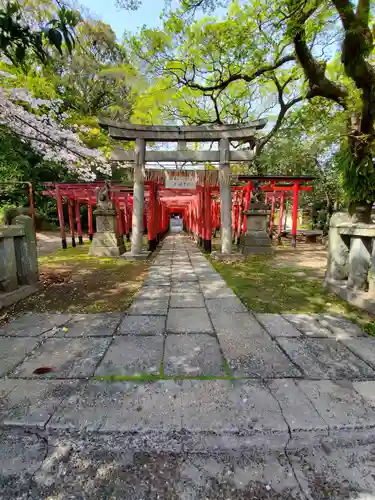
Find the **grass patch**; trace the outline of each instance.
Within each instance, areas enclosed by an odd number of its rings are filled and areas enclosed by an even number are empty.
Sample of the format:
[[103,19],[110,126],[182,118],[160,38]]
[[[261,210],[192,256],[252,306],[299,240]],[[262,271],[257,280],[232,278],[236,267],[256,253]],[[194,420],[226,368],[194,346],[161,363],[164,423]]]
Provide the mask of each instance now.
[[7,312],[11,315],[26,311],[43,312],[82,313],[117,312],[124,312],[132,302],[134,295],[140,288],[147,274],[149,263],[136,261],[132,262],[120,258],[92,257],[88,255],[90,243],[64,250],[60,249],[55,252],[39,258],[40,276],[43,287],[39,292],[11,307]]
[[241,262],[229,264],[212,260],[212,265],[223,277],[227,283],[247,306],[255,312],[268,313],[329,313],[344,316],[363,325],[367,324],[370,318],[369,314],[349,304],[326,290],[323,286],[321,277],[317,277],[312,268],[283,265],[278,267],[277,255],[254,255]]

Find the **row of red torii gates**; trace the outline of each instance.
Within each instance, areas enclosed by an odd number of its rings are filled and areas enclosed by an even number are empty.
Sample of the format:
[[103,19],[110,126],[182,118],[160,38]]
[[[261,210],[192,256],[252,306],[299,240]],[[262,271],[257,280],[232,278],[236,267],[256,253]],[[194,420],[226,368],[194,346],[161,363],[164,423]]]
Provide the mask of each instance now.
[[[203,175],[201,170],[200,181],[194,189],[167,188],[162,176],[153,174],[158,180],[144,180],[144,198],[143,229],[148,239],[148,250],[153,251],[164,234],[169,230],[171,214],[179,214],[182,219],[184,230],[190,234],[205,250],[210,252],[212,238],[221,228],[220,186],[212,180]],[[242,233],[246,232],[246,218],[243,213],[249,208],[255,184],[266,196],[266,201],[270,204],[271,212],[269,224],[270,238],[274,234],[280,236],[284,229],[283,225],[286,201],[292,199],[292,246],[296,245],[299,193],[312,190],[311,182],[314,178],[307,176],[268,176],[264,177],[239,175],[235,177],[237,185],[231,185],[232,242],[238,242]],[[69,231],[73,247],[76,246],[76,236],[79,243],[83,243],[83,232],[81,218],[81,207],[86,204],[88,216],[88,235],[91,241],[94,233],[94,218],[98,189],[103,186],[104,182],[72,183],[47,184],[43,194],[56,198],[61,233],[62,247],[67,249],[67,239],[64,216],[64,205],[66,205],[69,221]],[[110,197],[116,211],[117,233],[129,241],[132,232],[134,200],[134,188],[120,183],[111,182]],[[277,228],[274,223],[277,208],[279,215]]]
[[[108,131],[109,136],[116,141],[136,142],[134,151],[116,146],[112,152],[112,160],[124,164],[131,164],[133,171],[133,187],[112,184],[110,196],[117,211],[117,231],[122,235],[131,236],[131,247],[130,258],[146,258],[142,248],[144,230],[147,229],[149,250],[153,250],[164,233],[168,230],[170,213],[181,213],[184,227],[206,250],[210,252],[212,234],[221,228],[221,254],[231,254],[233,239],[246,229],[243,213],[249,206],[255,181],[262,181],[261,190],[265,191],[272,205],[271,224],[271,235],[276,204],[279,201],[283,211],[285,199],[289,197],[293,198],[292,225],[292,245],[296,243],[299,192],[313,189],[307,183],[313,179],[300,177],[281,178],[277,177],[257,178],[240,176],[241,185],[233,186],[230,163],[249,162],[254,158],[252,148],[256,143],[255,132],[265,127],[267,120],[263,119],[244,124],[189,126],[133,125],[103,118],[99,120],[100,126]],[[93,235],[93,206],[96,201],[96,194],[100,183],[89,184],[60,184],[48,189],[46,193],[56,197],[63,245],[66,246],[63,213],[63,202],[68,203],[70,230],[73,244],[75,244],[75,216],[79,240],[83,240],[79,206],[83,203],[88,204],[89,235]],[[147,164],[154,163],[210,164],[217,165],[217,169],[180,171],[172,183],[168,177],[171,171],[147,169]],[[177,150],[149,150],[146,143],[154,145],[160,143],[177,143]],[[197,150],[187,146],[191,144],[211,143],[210,149]],[[246,144],[250,145],[250,149],[238,148]],[[211,148],[214,143],[218,144],[217,151]]]

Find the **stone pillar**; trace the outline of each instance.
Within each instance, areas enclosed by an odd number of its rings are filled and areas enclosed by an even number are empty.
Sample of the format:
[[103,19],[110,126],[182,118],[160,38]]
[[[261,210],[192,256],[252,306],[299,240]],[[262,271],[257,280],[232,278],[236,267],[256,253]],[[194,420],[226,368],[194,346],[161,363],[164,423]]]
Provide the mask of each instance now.
[[24,235],[23,229],[17,226],[0,226],[0,292],[11,292],[18,287],[17,270],[17,265],[15,252],[14,237]]
[[132,228],[131,243],[131,251],[125,255],[125,258],[131,260],[139,260],[146,259],[151,252],[143,251],[144,216],[144,172],[146,148],[146,144],[144,138],[137,138],[136,140],[134,174],[133,203]]
[[24,236],[14,238],[14,243],[17,267],[17,276],[19,285],[32,284],[37,282],[39,278],[37,251],[37,246],[33,221],[29,216],[23,215],[19,215],[12,220],[12,224],[23,226],[24,230]]
[[230,182],[229,146],[229,139],[220,139],[219,145],[220,155],[219,175],[220,187],[220,195],[221,205],[220,209],[221,217],[221,254],[230,254],[232,250],[232,196]]
[[136,139],[136,160],[134,168],[134,180],[133,203],[132,231],[131,244],[131,253],[135,255],[142,252],[143,227],[144,207],[144,183],[143,172],[145,160],[145,139]]
[[351,219],[349,213],[339,212],[332,215],[330,223],[330,227],[328,235],[328,258],[327,265],[326,280],[331,281],[342,281],[348,279],[349,271],[349,254],[350,240],[349,236],[340,235],[340,230],[337,226],[343,223],[350,223]]
[[347,287],[356,290],[363,290],[367,291],[369,283],[368,282],[368,278],[372,248],[372,240],[369,238],[365,238],[360,236],[356,237],[355,236],[350,238],[350,247],[348,263],[349,273]]

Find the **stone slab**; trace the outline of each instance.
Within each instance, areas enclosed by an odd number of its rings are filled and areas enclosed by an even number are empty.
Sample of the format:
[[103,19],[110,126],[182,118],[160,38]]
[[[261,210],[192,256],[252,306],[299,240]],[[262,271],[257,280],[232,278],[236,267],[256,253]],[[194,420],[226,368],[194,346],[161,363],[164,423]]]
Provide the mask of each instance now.
[[172,284],[175,282],[190,282],[194,283],[198,282],[198,278],[195,273],[188,274],[178,273],[173,273],[172,276]]
[[227,286],[225,282],[217,281],[212,281],[207,280],[201,282],[201,286],[202,292],[206,300],[207,299],[213,299],[232,298],[236,297],[233,291]]
[[359,446],[355,444],[340,446],[329,446],[325,444],[312,448],[305,448],[288,451],[288,455],[296,475],[302,484],[305,499],[328,500],[373,500],[375,489],[374,464],[374,450],[373,445]]
[[208,314],[205,308],[198,308],[176,309],[171,308],[168,313],[167,322],[167,332],[174,333],[184,333],[188,334],[193,333],[214,333]]
[[163,355],[163,348],[164,340],[162,336],[129,336],[125,337],[115,337],[115,338],[95,372],[95,376],[103,377],[104,376],[138,376],[146,374],[159,374]]
[[171,290],[171,294],[178,293],[201,293],[201,288],[198,282],[175,282],[175,280],[172,284]]
[[173,308],[201,308],[205,307],[204,297],[203,297],[202,293],[187,292],[176,292],[171,294],[170,307]]
[[177,335],[169,334],[166,339],[164,358],[164,370],[166,375],[171,376],[175,375],[198,376],[221,376],[226,375],[219,344],[216,338],[212,336],[203,334]]
[[0,399],[0,422],[4,425],[32,426],[43,427],[48,421],[54,412],[61,403],[77,386],[77,381],[37,380],[9,380],[7,381],[0,381],[0,392],[4,382],[8,384],[13,384],[12,390],[7,395]]
[[160,315],[164,316],[167,315],[168,308],[169,304],[169,294],[153,299],[147,299],[137,298],[126,312],[129,315]]
[[170,288],[167,286],[150,285],[148,286],[143,286],[140,291],[137,295],[135,299],[136,300],[153,299],[167,298],[170,293]]
[[68,322],[72,315],[64,314],[32,313],[26,313],[12,321],[0,329],[0,335],[5,336],[13,336],[32,337],[41,335],[46,332],[60,327]]
[[283,317],[287,320],[306,336],[311,337],[333,337],[332,332],[326,328],[321,324],[312,316],[308,314],[284,314]]
[[116,335],[164,335],[166,328],[166,316],[151,316],[141,315],[137,316],[126,316],[121,322],[118,330]]
[[254,315],[257,319],[271,336],[274,338],[279,337],[298,337],[302,336],[302,333],[294,327],[291,323],[284,319],[281,315],[277,314],[262,313],[258,313]]
[[301,372],[294,366],[281,350],[275,341],[273,341],[253,315],[249,313],[236,313],[230,314],[223,313],[211,316],[212,321],[225,357],[227,359],[233,375],[238,376],[265,377],[266,378],[300,376]]
[[337,339],[341,339],[353,337],[363,336],[365,335],[361,328],[356,324],[350,321],[343,317],[330,315],[331,314],[316,314],[312,315],[323,327],[332,332],[333,336]]
[[[17,476],[17,483],[20,483],[25,474],[33,475],[38,470],[43,462],[48,451],[48,444],[36,433],[18,433],[18,429],[14,432],[0,432],[0,447],[2,451],[0,458],[0,484],[4,487],[7,483],[7,479],[11,480]],[[9,492],[5,493],[2,487],[0,491],[0,496],[4,499],[17,498],[18,496],[12,484],[9,484]]]
[[56,337],[84,337],[99,336],[101,337],[114,335],[123,315],[120,313],[101,313],[97,314],[79,314],[73,315],[71,320],[62,328],[59,329],[55,336]]
[[353,354],[343,345],[333,339],[303,339],[279,338],[278,342],[294,363],[298,365],[306,376],[310,378],[327,379],[356,379],[371,378],[375,376],[375,372],[365,363]]
[[375,409],[368,405],[360,395],[348,384],[337,383],[329,380],[310,381],[305,380],[296,382],[310,400],[318,412],[328,425],[331,432],[336,431],[355,429],[371,428],[375,426]]
[[171,277],[171,272],[172,274],[171,268],[163,266],[152,265],[148,273],[148,278],[154,278],[156,279],[161,278],[165,278],[170,279]]
[[268,386],[282,409],[282,413],[289,427],[293,438],[306,438],[309,433],[315,438],[318,436],[328,436],[328,425],[319,414],[311,402],[295,382],[294,380],[288,379],[278,379],[268,382]]
[[374,408],[375,408],[375,381],[371,380],[372,381],[354,381],[353,383],[353,387],[355,391],[359,393],[361,397],[365,400],[368,405]]
[[169,278],[158,277],[160,278],[153,277],[155,278],[148,278],[144,281],[143,286],[148,287],[150,286],[155,287],[155,286],[162,287],[170,287],[171,285],[171,279]]
[[[91,338],[53,338],[47,340],[21,364],[17,367],[13,374],[14,377],[31,378],[73,378],[92,377],[97,365],[104,355],[112,339],[108,338],[99,339]],[[52,368],[51,372],[39,375],[32,373],[39,368]]]
[[252,336],[251,334],[237,331],[234,329],[229,333],[216,332],[223,352],[229,364],[232,374],[237,377],[271,378],[288,377],[300,377],[301,373],[282,351],[275,341],[272,340],[265,332],[263,336]]
[[172,380],[147,383],[121,382],[90,381],[82,386],[67,399],[54,415],[47,426],[48,430],[58,428],[109,432],[113,431],[126,432],[139,432],[143,433],[160,431],[167,432],[180,431],[182,415],[181,400],[181,386]]
[[288,435],[288,429],[277,402],[265,385],[257,381],[242,381],[214,380],[193,381],[186,380],[182,381],[182,405],[183,409],[182,422],[184,430],[191,432],[207,432],[220,434],[231,433],[237,433],[245,436],[259,433],[270,435],[280,433]]
[[206,305],[211,317],[223,313],[232,313],[247,312],[247,309],[243,303],[236,297],[232,297],[228,298],[206,299]]
[[375,338],[371,337],[365,337],[361,338],[351,338],[341,339],[341,342],[353,353],[360,358],[374,369],[375,369]]
[[135,261],[143,261],[148,259],[152,253],[153,252],[146,251],[142,251],[144,252],[136,254],[129,252],[125,253],[120,257],[126,260]]
[[216,332],[224,335],[226,334],[230,335],[237,334],[241,337],[248,337],[249,339],[253,337],[262,337],[269,338],[269,337],[264,329],[251,313],[247,312],[230,313],[224,312],[211,315],[211,319]]
[[0,338],[0,376],[3,376],[14,369],[18,364],[22,362],[25,358],[38,344],[40,340],[33,338]]

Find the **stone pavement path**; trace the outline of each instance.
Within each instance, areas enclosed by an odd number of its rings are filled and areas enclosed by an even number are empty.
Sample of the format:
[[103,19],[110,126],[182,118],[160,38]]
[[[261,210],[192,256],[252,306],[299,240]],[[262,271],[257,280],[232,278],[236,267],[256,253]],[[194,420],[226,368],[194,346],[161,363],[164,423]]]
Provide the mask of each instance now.
[[[281,453],[287,479],[293,471],[291,482],[301,498],[301,482],[291,464],[296,449],[323,443],[325,455],[330,446],[373,443],[375,424],[375,339],[367,337],[357,326],[344,319],[323,315],[302,315],[252,314],[239,300],[196,247],[185,236],[173,235],[166,238],[143,287],[130,308],[124,314],[26,314],[0,329],[0,427],[16,433],[21,428],[49,440],[64,436],[64,443],[78,433],[82,443],[121,433],[122,442],[139,448],[180,454],[261,448]],[[310,466],[300,473],[305,482]],[[245,470],[254,469],[254,456]],[[249,498],[277,498],[252,494]],[[193,472],[205,483],[204,473]],[[225,465],[211,465],[221,470],[225,470]]]

